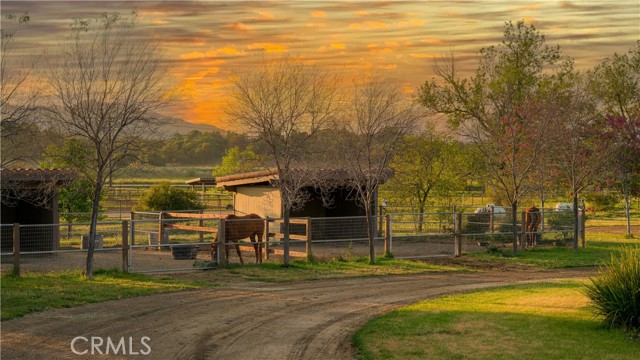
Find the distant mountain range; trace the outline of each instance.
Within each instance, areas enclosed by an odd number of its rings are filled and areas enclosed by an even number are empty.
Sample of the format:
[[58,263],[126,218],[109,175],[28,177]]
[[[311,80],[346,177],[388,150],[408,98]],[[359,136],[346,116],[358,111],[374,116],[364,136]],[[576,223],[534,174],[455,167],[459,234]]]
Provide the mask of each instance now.
[[197,130],[201,132],[219,132],[223,133],[226,132],[217,127],[211,125],[205,124],[197,124],[189,122],[179,118],[172,117],[164,119],[166,123],[160,127],[158,133],[169,137],[175,134],[180,134],[182,135],[190,132],[194,130]]

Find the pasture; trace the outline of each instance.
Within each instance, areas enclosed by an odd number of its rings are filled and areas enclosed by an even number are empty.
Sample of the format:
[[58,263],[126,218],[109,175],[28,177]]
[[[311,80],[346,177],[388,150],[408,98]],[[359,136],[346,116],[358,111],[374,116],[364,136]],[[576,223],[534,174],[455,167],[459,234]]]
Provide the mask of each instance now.
[[364,360],[375,359],[636,359],[640,350],[640,341],[630,339],[629,335],[617,330],[604,329],[590,311],[588,300],[582,293],[583,283],[577,281],[526,285],[479,291],[420,302],[391,312],[368,322],[353,338],[358,350],[358,359]]

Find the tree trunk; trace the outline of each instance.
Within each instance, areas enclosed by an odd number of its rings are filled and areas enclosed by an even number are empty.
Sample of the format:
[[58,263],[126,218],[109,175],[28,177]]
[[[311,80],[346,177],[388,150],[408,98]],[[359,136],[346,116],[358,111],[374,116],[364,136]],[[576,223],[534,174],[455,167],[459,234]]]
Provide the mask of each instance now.
[[86,263],[86,276],[89,280],[93,278],[94,252],[98,217],[100,200],[102,187],[102,173],[99,172],[97,176],[96,185],[94,192],[90,225],[89,234],[89,239]]
[[545,227],[545,200],[543,199],[541,199],[541,207],[540,211],[541,217],[540,221],[541,227],[541,231],[544,235]]
[[631,207],[630,198],[630,186],[627,186],[626,182],[623,179],[623,192],[625,204],[625,212],[627,223],[627,236],[630,237],[631,235],[631,230],[630,211]]
[[285,206],[283,214],[283,227],[284,225],[283,234],[283,240],[284,244],[283,255],[283,266],[288,267],[290,263],[290,258],[289,254],[290,250],[290,213],[289,209]]
[[365,211],[367,226],[367,230],[369,245],[369,264],[371,265],[375,264],[375,246],[374,231],[375,221],[372,217],[373,212],[371,208],[372,204],[366,205]]
[[518,239],[517,216],[517,210],[518,204],[517,200],[512,203],[512,223],[513,245],[513,252],[514,256],[517,255],[518,251]]
[[423,228],[424,220],[424,211],[425,207],[424,203],[420,203],[419,205],[418,224],[418,232],[422,232]]
[[578,192],[574,190],[573,203],[574,236],[574,252],[578,252],[578,247],[579,227],[579,219],[578,212],[579,214],[578,203]]

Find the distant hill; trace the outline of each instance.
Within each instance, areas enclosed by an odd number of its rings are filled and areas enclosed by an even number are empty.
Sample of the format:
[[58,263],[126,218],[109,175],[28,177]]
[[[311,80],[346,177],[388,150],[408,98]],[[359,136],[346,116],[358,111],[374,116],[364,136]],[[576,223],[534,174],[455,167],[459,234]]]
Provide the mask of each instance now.
[[190,132],[196,130],[203,132],[220,132],[224,133],[224,131],[217,127],[211,125],[205,124],[199,124],[191,123],[182,119],[178,118],[170,117],[165,119],[166,123],[159,128],[159,134],[163,134],[164,136],[169,137],[175,134],[180,134],[182,135]]

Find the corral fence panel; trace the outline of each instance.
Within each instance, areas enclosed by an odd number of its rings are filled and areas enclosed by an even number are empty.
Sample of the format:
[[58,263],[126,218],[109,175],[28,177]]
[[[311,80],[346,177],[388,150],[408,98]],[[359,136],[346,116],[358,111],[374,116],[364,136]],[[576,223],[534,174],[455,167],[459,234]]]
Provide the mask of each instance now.
[[[19,224],[16,230],[13,225],[2,224],[1,229],[2,234],[0,263],[3,273],[13,271],[16,252],[14,246],[16,240],[19,244],[18,254],[20,272],[56,272],[86,269],[87,252],[89,233],[89,223],[77,223],[75,224]],[[99,222],[96,228],[96,239],[94,255],[94,269],[122,267],[122,222]],[[15,239],[14,233],[18,234],[18,239]]]
[[454,219],[455,213],[451,211],[447,212],[417,213],[398,213],[390,214],[389,218],[391,230],[390,252],[397,258],[424,258],[442,256],[453,256],[455,252]]

